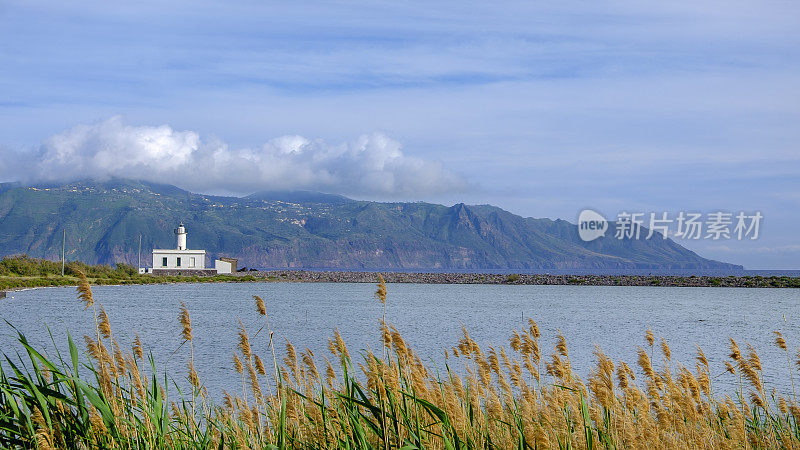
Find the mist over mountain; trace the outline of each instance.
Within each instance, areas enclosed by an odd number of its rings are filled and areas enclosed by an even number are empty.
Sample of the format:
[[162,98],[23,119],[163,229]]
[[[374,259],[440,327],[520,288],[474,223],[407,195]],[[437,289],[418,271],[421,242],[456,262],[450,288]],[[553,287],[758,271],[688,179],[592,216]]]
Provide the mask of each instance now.
[[419,202],[386,203],[354,200],[338,195],[306,191],[264,191],[242,198],[195,194],[170,185],[122,179],[87,181],[27,187],[17,183],[0,183],[0,255],[22,254],[53,259],[60,259],[62,234],[66,230],[67,258],[93,263],[137,263],[140,235],[142,264],[149,266],[151,249],[175,247],[173,229],[180,220],[188,227],[188,248],[206,249],[210,257],[228,256],[240,258],[240,267],[289,268],[478,270],[585,269],[707,269],[736,270],[742,267],[706,259],[666,238],[618,240],[610,235],[587,243],[579,238],[576,225],[563,220],[524,218],[494,206],[457,204],[450,206]]

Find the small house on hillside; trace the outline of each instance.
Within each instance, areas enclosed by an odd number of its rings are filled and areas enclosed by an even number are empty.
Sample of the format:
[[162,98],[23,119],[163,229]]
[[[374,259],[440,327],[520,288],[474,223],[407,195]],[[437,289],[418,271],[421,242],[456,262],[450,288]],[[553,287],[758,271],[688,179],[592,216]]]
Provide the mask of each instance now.
[[151,273],[157,275],[210,275],[232,273],[236,271],[237,260],[232,258],[222,258],[215,261],[215,268],[205,268],[206,250],[193,250],[187,249],[187,231],[182,221],[174,231],[177,238],[177,245],[175,249],[152,249],[152,268],[139,268],[139,273]]

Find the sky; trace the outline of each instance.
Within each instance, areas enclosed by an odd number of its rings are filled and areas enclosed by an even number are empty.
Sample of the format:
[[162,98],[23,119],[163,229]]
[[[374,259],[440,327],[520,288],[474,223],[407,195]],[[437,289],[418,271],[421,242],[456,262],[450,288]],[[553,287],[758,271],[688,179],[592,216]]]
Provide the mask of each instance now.
[[491,203],[523,216],[560,218],[575,222],[581,209],[591,208],[614,220],[620,212],[666,213],[761,212],[759,239],[677,240],[703,256],[744,265],[747,269],[800,269],[800,4],[792,1],[627,1],[447,2],[83,1],[65,2],[0,0],[0,181],[47,182],[79,178],[122,176],[168,183],[197,192],[241,195],[260,190],[311,189],[374,200]]

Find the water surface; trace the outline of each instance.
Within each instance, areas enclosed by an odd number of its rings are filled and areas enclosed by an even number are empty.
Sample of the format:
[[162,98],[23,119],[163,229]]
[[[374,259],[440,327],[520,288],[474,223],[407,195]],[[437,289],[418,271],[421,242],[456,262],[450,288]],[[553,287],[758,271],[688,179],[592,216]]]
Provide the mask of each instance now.
[[[794,353],[800,343],[800,290],[782,289],[587,286],[443,285],[389,284],[387,318],[426,361],[442,366],[444,348],[457,345],[463,324],[480,345],[507,346],[512,329],[525,327],[527,316],[536,319],[542,332],[542,355],[551,353],[558,329],[566,336],[574,369],[584,377],[594,364],[593,345],[598,345],[617,362],[621,358],[634,367],[637,346],[645,346],[644,333],[649,327],[669,342],[674,360],[694,369],[695,345],[701,345],[712,364],[715,386],[733,392],[734,378],[723,373],[729,335],[743,345],[751,342],[759,352],[766,371],[767,387],[790,392],[786,355],[774,346],[773,330],[782,330]],[[181,347],[180,326],[177,319],[180,303],[185,302],[190,310],[194,331],[195,358],[200,377],[215,396],[223,389],[234,391],[241,386],[231,362],[237,339],[237,322],[240,318],[252,336],[264,325],[263,317],[257,315],[252,295],[264,297],[281,358],[284,343],[288,338],[299,350],[308,346],[318,358],[327,355],[327,340],[338,327],[353,354],[362,348],[380,349],[378,323],[383,307],[374,297],[374,284],[282,283],[220,283],[93,287],[94,297],[109,313],[114,335],[123,345],[130,345],[136,332],[140,335],[147,351],[151,350],[159,366],[183,384],[188,347]],[[53,350],[47,328],[51,330],[60,350],[66,352],[66,331],[82,344],[82,335],[95,333],[91,315],[76,298],[74,288],[45,288],[10,293],[8,298],[0,301],[0,318],[7,320],[36,344]],[[19,350],[13,330],[4,324],[0,328],[0,349],[8,355]],[[252,338],[253,346],[265,361],[271,361],[266,347],[267,335],[264,331]],[[658,367],[663,362],[657,352]]]

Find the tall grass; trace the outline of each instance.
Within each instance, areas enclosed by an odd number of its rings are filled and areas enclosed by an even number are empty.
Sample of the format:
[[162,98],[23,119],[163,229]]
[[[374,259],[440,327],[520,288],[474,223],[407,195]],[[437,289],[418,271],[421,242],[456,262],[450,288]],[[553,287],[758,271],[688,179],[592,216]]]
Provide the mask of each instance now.
[[[275,337],[269,323],[269,303],[254,296],[259,328],[253,336],[240,321],[232,362],[238,375],[218,404],[209,397],[202,380],[203,362],[195,358],[190,310],[182,304],[176,323],[176,334],[184,343],[189,391],[183,392],[163,374],[158,374],[152,356],[146,358],[138,336],[128,349],[115,341],[111,321],[83,277],[77,292],[96,328],[93,336],[83,336],[83,352],[70,336],[63,353],[47,356],[34,349],[20,332],[21,357],[7,356],[0,370],[0,446],[26,448],[354,448],[455,449],[492,448],[542,449],[547,448],[791,448],[800,446],[800,408],[793,392],[789,398],[778,395],[764,384],[764,369],[755,349],[731,340],[725,374],[736,381],[737,391],[726,396],[713,391],[710,362],[699,347],[691,367],[676,362],[667,343],[648,331],[638,352],[638,373],[627,362],[614,362],[599,348],[595,348],[596,364],[586,381],[573,372],[566,340],[560,333],[549,356],[540,346],[539,326],[531,319],[525,329],[511,331],[508,348],[481,348],[465,328],[457,345],[445,350],[447,364],[439,372],[426,365],[382,313],[377,330],[384,346],[379,352],[363,351],[354,356],[337,330],[328,343],[329,355],[316,355],[308,348],[299,351],[286,340],[283,361],[277,361]],[[791,373],[793,356],[782,334],[775,332],[776,344],[786,354]],[[381,279],[376,296],[385,306],[387,294]]]

